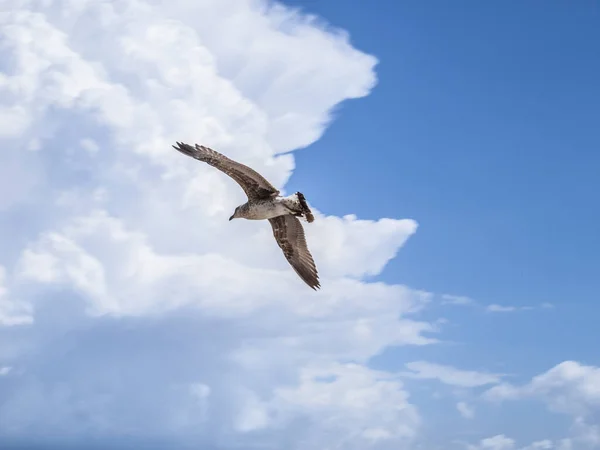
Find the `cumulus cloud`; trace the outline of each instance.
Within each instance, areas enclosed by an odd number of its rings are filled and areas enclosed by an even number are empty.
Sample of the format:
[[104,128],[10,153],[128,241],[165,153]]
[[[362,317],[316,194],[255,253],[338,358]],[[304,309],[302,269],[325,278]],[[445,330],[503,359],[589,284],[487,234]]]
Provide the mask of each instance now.
[[295,166],[290,151],[307,146],[320,137],[331,118],[331,110],[342,101],[367,95],[375,83],[375,58],[352,47],[345,33],[276,3],[245,0],[178,0],[165,4],[147,1],[97,2],[9,0],[8,12],[0,16],[2,39],[0,85],[0,139],[5,150],[0,155],[0,206],[5,216],[0,264],[0,364],[11,369],[10,384],[0,384],[0,438],[18,440],[49,438],[65,443],[82,438],[126,437],[225,448],[405,448],[418,433],[421,418],[398,377],[368,368],[368,360],[389,346],[436,343],[435,326],[414,317],[431,299],[428,293],[364,279],[378,274],[417,228],[415,221],[329,216],[313,204],[318,220],[306,228],[307,238],[322,275],[323,290],[309,293],[290,269],[264,223],[225,222],[234,207],[245,200],[239,187],[225,176],[169,149],[174,140],[204,143],[256,168],[283,190]]
[[600,409],[600,368],[581,364],[575,361],[564,361],[547,371],[532,378],[530,382],[521,386],[516,386],[509,384],[501,384],[488,390],[485,395],[488,399],[500,401],[505,400],[510,400],[528,397],[536,397],[545,401],[553,410],[578,416],[582,416]]
[[[336,364],[331,366],[306,368],[301,373],[299,386],[292,388],[281,388],[276,391],[276,402],[281,402],[287,410],[294,409],[300,414],[313,413],[321,420],[329,423],[342,432],[340,444],[350,439],[357,439],[367,441],[363,445],[387,440],[391,438],[413,438],[420,419],[414,406],[409,403],[406,393],[399,390],[397,380],[389,374],[368,370],[356,364]],[[305,442],[304,448],[314,448],[320,446],[320,440],[316,440],[311,443]],[[343,433],[349,424],[355,429],[351,435]]]
[[485,398],[492,401],[505,401],[532,398],[543,401],[551,411],[569,415],[572,419],[571,436],[560,442],[557,448],[569,449],[573,444],[578,448],[597,448],[600,444],[600,428],[596,425],[600,416],[600,368],[583,364],[573,361],[564,361],[547,371],[532,378],[530,382],[520,386],[504,383],[494,386],[483,394]]

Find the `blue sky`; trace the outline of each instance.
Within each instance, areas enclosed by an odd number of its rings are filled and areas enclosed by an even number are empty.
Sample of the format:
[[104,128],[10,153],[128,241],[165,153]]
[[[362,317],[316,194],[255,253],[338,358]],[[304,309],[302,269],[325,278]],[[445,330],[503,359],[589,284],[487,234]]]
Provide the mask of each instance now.
[[[597,123],[600,111],[600,62],[598,54],[600,8],[596,2],[501,2],[387,2],[377,5],[329,0],[292,2],[350,31],[354,45],[379,57],[377,87],[369,97],[344,104],[325,136],[311,147],[320,151],[299,153],[292,185],[308,184],[316,172],[321,179],[327,171],[327,157],[344,148],[346,163],[333,188],[317,192],[337,199],[324,199],[328,212],[343,214],[352,211],[367,218],[382,215],[414,218],[420,223],[418,232],[386,268],[381,277],[432,291],[457,293],[487,303],[517,306],[551,303],[557,308],[545,311],[523,311],[503,317],[481,315],[479,311],[447,311],[445,316],[461,325],[448,330],[447,336],[462,343],[456,347],[428,347],[414,352],[447,364],[457,360],[474,367],[482,365],[526,378],[568,358],[597,365],[597,328],[600,261],[597,226],[600,210],[594,206],[600,187],[600,136]],[[378,365],[395,365],[407,354],[391,351],[376,359]]]
[[[437,291],[460,292],[499,303],[566,302],[593,303],[598,285],[593,282],[598,269],[594,200],[598,185],[596,173],[600,158],[596,151],[600,138],[596,124],[600,99],[597,23],[600,12],[595,2],[564,3],[506,2],[499,4],[464,2],[446,6],[447,2],[388,2],[375,8],[365,4],[327,0],[318,2],[291,2],[326,17],[331,23],[349,30],[354,45],[379,57],[377,87],[367,98],[344,104],[325,136],[311,147],[320,151],[298,153],[298,168],[290,183],[301,185],[314,175],[328,172],[327,157],[341,147],[351,155],[335,186],[314,194],[336,196],[327,206],[328,212],[342,214],[354,211],[366,217],[401,215],[419,220],[421,230],[388,267],[385,276]],[[364,151],[386,156],[382,159],[361,157]],[[380,198],[379,202],[364,201],[372,196]]]
[[[452,2],[386,2],[377,6],[329,0],[291,2],[326,18],[333,24],[350,31],[354,45],[379,57],[377,86],[369,97],[343,104],[324,137],[297,156],[298,168],[290,182],[295,187],[309,185],[312,178],[323,179],[330,169],[327,163],[343,149],[346,164],[330,187],[313,189],[325,204],[324,211],[337,214],[356,213],[362,217],[393,216],[411,217],[419,222],[419,231],[386,268],[380,279],[398,281],[419,288],[468,296],[486,303],[519,306],[549,302],[559,309],[549,312],[474,323],[472,316],[460,317],[470,325],[457,331],[456,339],[471,339],[470,345],[484,344],[485,348],[531,370],[570,357],[597,363],[593,341],[598,293],[600,287],[597,228],[600,210],[594,206],[599,188],[600,140],[597,124],[600,108],[600,61],[596,56],[598,52],[600,7],[594,2],[526,2]],[[513,353],[515,340],[533,350],[524,357]]]
[[[8,13],[0,16],[0,231],[7,238],[0,241],[0,447],[47,448],[96,444],[119,449],[153,444],[156,448],[400,450],[584,450],[600,448],[600,362],[597,355],[598,277],[597,201],[600,134],[597,125],[600,110],[599,6],[593,2],[396,2],[288,1],[284,4],[239,0],[179,0],[164,4],[142,0],[74,5],[64,0],[45,5],[10,0]],[[226,220],[245,197],[233,180],[170,149],[174,140],[208,145],[256,168],[285,192],[303,191],[318,219],[304,227],[320,273],[323,289],[317,294],[306,288],[285,262],[265,223]]]

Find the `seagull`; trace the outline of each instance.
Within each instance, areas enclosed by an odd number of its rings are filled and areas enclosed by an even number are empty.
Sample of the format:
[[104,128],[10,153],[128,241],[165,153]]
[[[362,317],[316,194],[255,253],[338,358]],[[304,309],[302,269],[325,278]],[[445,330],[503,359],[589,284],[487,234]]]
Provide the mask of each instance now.
[[210,148],[196,144],[193,146],[180,142],[172,146],[178,151],[197,160],[204,162],[216,168],[232,178],[239,184],[249,200],[236,208],[229,220],[240,218],[251,220],[269,220],[276,241],[288,262],[303,281],[314,290],[320,289],[318,273],[312,256],[307,246],[303,227],[298,217],[304,217],[309,224],[315,220],[303,194],[299,192],[286,197],[280,196],[280,191],[253,169],[233,160]]

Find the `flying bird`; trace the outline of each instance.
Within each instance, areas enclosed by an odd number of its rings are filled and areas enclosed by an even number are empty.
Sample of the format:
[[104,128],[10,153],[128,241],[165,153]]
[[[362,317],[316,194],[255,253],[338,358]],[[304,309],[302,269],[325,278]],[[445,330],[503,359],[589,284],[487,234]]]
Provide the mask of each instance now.
[[317,269],[312,256],[307,246],[303,226],[297,217],[303,217],[310,223],[315,220],[303,194],[299,192],[286,197],[280,196],[280,191],[254,170],[221,154],[213,149],[195,144],[194,146],[178,142],[172,147],[186,155],[215,167],[235,180],[241,187],[248,198],[247,202],[235,208],[233,215],[228,219],[242,218],[250,220],[269,220],[276,241],[288,262],[303,281],[312,289],[317,290],[320,286]]

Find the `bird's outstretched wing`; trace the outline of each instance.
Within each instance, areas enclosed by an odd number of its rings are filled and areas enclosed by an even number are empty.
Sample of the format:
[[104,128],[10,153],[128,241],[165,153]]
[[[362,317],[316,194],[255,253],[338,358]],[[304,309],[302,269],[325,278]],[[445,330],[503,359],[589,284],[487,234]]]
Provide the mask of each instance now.
[[317,270],[312,256],[308,249],[303,228],[301,223],[295,216],[289,215],[284,215],[269,219],[272,227],[274,236],[279,246],[290,264],[303,281],[314,290],[320,288]]
[[238,162],[232,160],[220,153],[207,147],[197,145],[193,146],[178,142],[172,147],[180,152],[193,158],[206,163],[218,169],[232,178],[240,185],[246,194],[249,200],[263,199],[276,196],[280,193],[278,190],[262,176],[254,170]]

